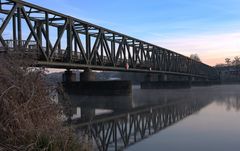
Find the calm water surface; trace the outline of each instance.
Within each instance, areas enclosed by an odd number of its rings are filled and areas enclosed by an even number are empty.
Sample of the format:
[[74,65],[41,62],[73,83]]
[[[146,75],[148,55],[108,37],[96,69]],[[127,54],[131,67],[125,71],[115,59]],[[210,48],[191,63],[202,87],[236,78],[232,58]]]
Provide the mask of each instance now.
[[240,85],[227,85],[225,86],[217,86],[209,87],[205,89],[201,88],[192,88],[199,91],[194,93],[200,101],[206,97],[210,98],[210,104],[203,108],[198,112],[165,129],[138,143],[125,149],[125,150],[130,151],[160,151],[158,150],[165,151],[240,151],[240,111],[239,113],[240,105]]
[[[165,113],[174,112],[175,109],[180,108],[180,114],[185,112],[180,104],[190,106],[196,104],[200,104],[197,109],[193,109],[193,112],[181,119],[168,125],[164,128],[146,137],[142,138],[138,141],[133,142],[133,131],[130,137],[133,143],[130,143],[121,149],[128,151],[239,151],[240,149],[240,85],[218,85],[220,86],[200,87],[194,87],[190,89],[164,90],[142,90],[137,87],[133,87],[133,96],[129,98],[127,97],[114,97],[81,98],[83,101],[84,107],[80,107],[82,111],[87,106],[90,110],[84,113],[87,115],[92,115],[97,117],[99,113],[107,115],[101,115],[98,119],[110,118],[114,120],[120,120],[119,117],[113,118],[117,115],[124,115],[127,121],[134,110],[140,113],[144,110],[153,111],[152,108],[159,105],[167,105],[172,103],[176,105],[170,108],[163,107],[161,110]],[[79,108],[75,116],[76,117],[81,117],[81,112]],[[106,150],[114,150],[111,146],[115,145],[110,144]],[[87,117],[87,119],[93,119],[93,117]],[[111,125],[111,119],[110,122],[104,122]],[[79,106],[83,105],[77,101]]]

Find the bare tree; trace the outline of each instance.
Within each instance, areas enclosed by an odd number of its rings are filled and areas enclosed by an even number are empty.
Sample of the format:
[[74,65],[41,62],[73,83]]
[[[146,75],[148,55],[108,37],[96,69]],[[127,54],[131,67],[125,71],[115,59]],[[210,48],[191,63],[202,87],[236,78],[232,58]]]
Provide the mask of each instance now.
[[240,57],[236,56],[235,56],[233,61],[232,62],[233,65],[240,65]]
[[225,62],[227,65],[231,65],[231,63],[232,63],[230,58],[225,58]]
[[196,61],[201,62],[201,60],[199,56],[197,55],[199,54],[192,54],[191,53],[190,58]]
[[235,56],[231,62],[231,59],[229,58],[225,58],[225,62],[228,66],[233,65],[240,65],[240,57],[239,56]]

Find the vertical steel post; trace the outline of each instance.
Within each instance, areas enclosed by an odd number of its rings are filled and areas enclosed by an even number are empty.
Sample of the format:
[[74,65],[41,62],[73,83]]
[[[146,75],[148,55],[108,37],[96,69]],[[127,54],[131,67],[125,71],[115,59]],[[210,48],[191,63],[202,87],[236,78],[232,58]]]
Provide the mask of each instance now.
[[126,50],[125,37],[123,39],[123,49],[122,50],[124,58],[124,62],[126,65],[127,61],[126,54]]
[[17,16],[13,15],[12,20],[13,24],[12,22],[13,28],[13,46],[15,50],[16,48],[17,42],[16,44],[17,40],[17,36],[16,23],[16,17]]
[[91,38],[89,32],[88,26],[86,24],[85,28],[86,42],[86,56],[88,61],[87,62],[88,65],[90,57],[91,51]]
[[[62,54],[61,51],[61,41],[60,41],[57,47],[58,51],[57,49],[58,53],[58,54]],[[58,28],[58,34],[57,32],[59,38],[61,35],[61,33],[62,27],[58,27],[57,30]]]
[[132,47],[133,52],[132,57],[133,55],[132,60],[133,58],[133,63],[136,62],[137,58],[136,57],[136,53],[135,40],[133,40]]
[[66,58],[68,62],[71,62],[72,58],[72,45],[73,35],[72,30],[73,26],[72,28],[72,22],[73,22],[71,18],[68,18],[68,23],[67,27],[68,25],[67,30],[67,51],[66,49],[67,53],[67,58]]
[[75,37],[74,40],[74,54],[76,58],[78,54],[77,53],[77,49],[78,49],[77,45],[77,41]]
[[50,49],[49,44],[50,46],[49,41],[49,16],[47,12],[45,14],[45,19],[46,23],[45,21],[46,25],[45,23],[46,33],[46,54],[49,58],[50,52],[50,51],[49,47]]
[[[58,27],[58,37],[62,36],[61,35],[61,33],[62,27]],[[58,53],[60,53],[61,49],[61,40],[58,45],[58,49],[57,47],[58,50]]]
[[18,32],[18,47],[21,47],[22,39],[22,31],[21,16],[21,9],[20,5],[17,9],[17,18]]
[[144,49],[143,51],[144,48],[142,43],[140,44],[141,48],[140,46],[141,59],[142,64],[144,62],[143,59],[143,53]]
[[101,31],[100,29],[100,34],[101,34],[100,38],[101,52],[101,58],[102,62],[104,62],[103,58],[104,60],[103,52],[103,48],[104,50],[103,45],[103,39],[102,34],[104,34],[102,29]]
[[37,23],[36,21],[37,27],[37,33],[38,41],[37,42],[38,46],[42,46],[42,31],[41,33],[42,22],[38,21]]
[[114,63],[115,63],[115,34],[113,34],[113,38],[111,42],[111,55],[113,59]]

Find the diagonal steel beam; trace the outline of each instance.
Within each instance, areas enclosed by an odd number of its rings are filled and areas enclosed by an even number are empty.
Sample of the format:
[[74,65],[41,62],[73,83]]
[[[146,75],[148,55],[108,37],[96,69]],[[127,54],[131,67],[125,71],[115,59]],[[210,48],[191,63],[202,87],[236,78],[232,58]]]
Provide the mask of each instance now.
[[131,64],[132,68],[133,66],[133,60],[131,55],[132,55],[130,52],[129,46],[127,45],[127,41],[125,40],[126,49],[128,52],[128,56],[130,60]]
[[52,59],[53,55],[60,43],[60,42],[65,30],[66,30],[67,25],[67,21],[65,19],[65,22],[60,32],[59,33],[58,37],[55,43],[51,53],[50,55],[50,59]]
[[117,64],[120,54],[122,53],[122,52],[124,41],[124,37],[123,37],[120,44],[119,45],[117,51],[116,58],[115,59]]
[[94,56],[94,55],[99,48],[100,44],[100,42],[101,32],[99,32],[94,44],[92,51],[90,55],[89,63],[90,62],[92,62],[92,60]]
[[[30,41],[33,35],[31,31],[24,45],[24,48],[26,48]],[[36,23],[33,28],[34,28],[35,31],[37,27]]]
[[80,51],[83,57],[85,62],[88,64],[89,62],[87,59],[86,54],[84,50],[84,48],[82,44],[78,34],[75,29],[73,25],[72,27],[73,33],[73,35],[77,43],[79,48],[80,48]]
[[105,34],[102,34],[103,44],[106,51],[107,56],[111,61],[114,66],[115,64],[111,54],[109,45],[108,44],[106,39]]
[[138,60],[141,65],[142,61],[139,55],[141,54],[139,54],[141,50],[140,47],[135,47],[135,50],[136,54],[135,52],[136,57],[136,61],[135,62],[137,66],[137,62]]
[[46,32],[46,31],[42,25],[41,30],[42,31],[44,38],[45,36],[45,40],[48,41],[48,42],[51,52],[53,49],[52,45],[49,39],[48,37],[47,39],[48,36]]
[[1,36],[3,32],[8,24],[10,20],[14,14],[17,8],[18,8],[18,4],[14,4],[13,8],[11,10],[8,14],[7,18],[4,20],[2,25],[0,29],[0,34]]
[[40,50],[44,56],[47,61],[49,60],[49,59],[44,51],[42,47],[39,43],[39,40],[37,34],[35,32],[31,22],[28,16],[25,11],[24,7],[21,7],[21,11],[23,15],[25,20],[26,20],[28,26],[33,35],[34,38],[38,44],[38,46]]

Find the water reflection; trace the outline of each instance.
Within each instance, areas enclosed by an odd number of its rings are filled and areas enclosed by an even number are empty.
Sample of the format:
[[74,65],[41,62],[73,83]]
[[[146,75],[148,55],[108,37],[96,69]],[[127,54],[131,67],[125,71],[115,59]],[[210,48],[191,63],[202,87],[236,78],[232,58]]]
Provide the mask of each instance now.
[[191,91],[199,91],[199,98],[206,97],[202,95],[207,95],[210,100],[210,103],[199,111],[198,113],[191,116],[179,123],[160,132],[146,140],[141,142],[126,149],[130,151],[142,151],[147,150],[156,151],[160,150],[165,151],[176,151],[174,150],[181,151],[193,150],[196,151],[224,151],[228,150],[233,151],[238,151],[240,147],[239,143],[240,133],[240,123],[239,116],[240,118],[239,105],[239,95],[240,85],[227,85],[225,86],[217,86],[209,87],[204,90],[201,88],[195,88]]
[[[222,125],[236,130],[235,124],[236,126],[236,119],[228,116],[229,120],[225,119],[226,112],[238,112],[240,108],[239,95],[240,85],[230,85],[226,86],[198,87],[189,89],[175,90],[149,90],[133,89],[133,97],[106,97],[76,98],[74,102],[74,106],[79,106],[75,113],[75,118],[71,121],[79,134],[88,134],[88,138],[92,140],[96,150],[120,150],[124,148],[131,150],[181,150],[180,144],[182,145],[187,142],[194,144],[183,147],[182,150],[197,150],[193,148],[198,143],[204,145],[211,143],[208,134],[219,135],[214,133],[218,128],[222,129]],[[210,133],[202,133],[197,131],[204,127],[206,131],[212,130]],[[237,139],[236,137],[231,138],[233,143],[240,138],[240,132]],[[174,136],[174,134],[179,134],[180,132],[185,138],[184,139],[178,135]],[[198,140],[198,136],[210,141]],[[210,148],[205,147],[204,150],[214,150],[214,147]],[[221,124],[224,120],[228,121],[227,124]],[[224,144],[223,140],[215,139]],[[207,123],[213,123],[213,127]],[[147,148],[145,147],[149,145],[153,147]],[[183,135],[180,131],[185,130]],[[180,125],[183,123],[188,123],[185,125]],[[217,125],[213,122],[219,122]],[[189,116],[191,118],[184,119]],[[165,132],[165,136],[161,134]],[[154,135],[154,137],[148,137]],[[136,143],[140,141],[142,143]],[[127,148],[132,145],[132,147]]]
[[119,114],[104,116],[106,117],[97,118],[89,122],[81,123],[75,123],[77,128],[83,133],[83,130],[92,136],[99,150],[109,150],[110,148],[114,148],[114,150],[118,150],[133,144],[142,140],[168,127],[174,124],[188,116],[198,111],[203,107],[209,103],[205,101],[203,102],[190,101],[192,102],[187,102],[183,102],[171,103],[157,106],[144,108],[140,109],[134,109],[134,110]]
[[228,97],[222,100],[219,100],[215,102],[219,105],[225,106],[226,107],[226,111],[230,111],[233,110],[239,112],[240,110],[240,94],[237,94],[235,97],[231,96],[233,97]]

